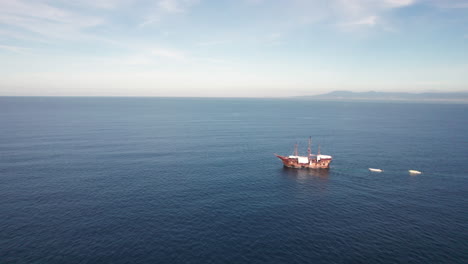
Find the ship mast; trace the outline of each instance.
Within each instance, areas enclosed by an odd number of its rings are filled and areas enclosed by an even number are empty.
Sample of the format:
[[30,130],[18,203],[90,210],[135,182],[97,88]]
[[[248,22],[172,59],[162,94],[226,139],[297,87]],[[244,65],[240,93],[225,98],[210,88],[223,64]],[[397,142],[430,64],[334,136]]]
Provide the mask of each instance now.
[[317,155],[320,155],[320,145],[318,145],[318,151]]
[[294,146],[294,156],[298,156],[298,145],[297,142]]
[[309,137],[308,144],[308,156],[310,159],[311,155],[311,137]]

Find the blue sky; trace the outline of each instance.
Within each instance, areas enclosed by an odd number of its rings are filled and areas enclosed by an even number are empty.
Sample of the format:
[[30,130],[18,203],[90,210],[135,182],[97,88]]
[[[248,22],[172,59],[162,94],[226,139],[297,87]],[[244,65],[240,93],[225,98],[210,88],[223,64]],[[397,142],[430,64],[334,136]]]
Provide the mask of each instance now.
[[318,94],[336,90],[370,91],[406,91],[411,92],[468,90],[468,0],[234,0],[230,1],[214,0],[82,0],[78,1],[58,0],[0,0],[0,95],[89,96],[155,96],[274,97]]

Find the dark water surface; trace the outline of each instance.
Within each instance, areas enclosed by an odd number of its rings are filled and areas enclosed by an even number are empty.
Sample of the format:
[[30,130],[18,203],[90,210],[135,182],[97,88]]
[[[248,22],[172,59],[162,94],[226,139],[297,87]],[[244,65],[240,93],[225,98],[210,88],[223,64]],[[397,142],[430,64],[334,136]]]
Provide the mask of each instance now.
[[[468,105],[456,104],[359,103],[245,99],[97,98],[14,98],[2,97],[0,104],[0,263],[468,263]],[[312,136],[314,150],[320,142],[323,154],[333,155],[334,159],[330,171],[287,170],[272,153],[291,154],[296,140],[304,154],[308,135]],[[422,170],[423,175],[409,176],[408,169]],[[383,173],[369,173],[368,167],[385,169]]]

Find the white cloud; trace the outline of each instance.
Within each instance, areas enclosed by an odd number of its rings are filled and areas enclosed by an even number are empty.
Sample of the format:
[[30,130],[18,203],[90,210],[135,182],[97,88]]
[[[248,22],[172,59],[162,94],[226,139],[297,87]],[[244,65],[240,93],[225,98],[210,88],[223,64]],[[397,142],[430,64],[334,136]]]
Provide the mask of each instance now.
[[0,49],[1,49],[17,53],[26,53],[24,52],[29,49],[25,48],[16,46],[8,45],[0,45]]
[[178,0],[162,0],[158,2],[158,7],[166,12],[171,13],[177,13],[184,12],[185,9],[184,8]]
[[442,8],[468,8],[468,0],[430,0],[431,4],[437,7]]
[[[337,86],[354,82],[356,86],[366,82],[370,74],[366,71],[355,77],[351,68],[349,76],[339,67],[346,67],[348,58],[344,57],[343,62],[334,72],[332,63],[325,61],[333,75],[316,74],[310,77],[310,65],[315,65],[313,53],[333,38],[333,42],[346,41],[337,34],[331,34],[323,40],[316,34],[324,29],[328,31],[335,29],[365,34],[369,31],[390,29],[406,22],[406,16],[391,12],[415,4],[419,0],[280,0],[276,1],[252,0],[256,4],[240,4],[233,10],[219,10],[223,12],[233,11],[231,16],[223,18],[223,14],[214,14],[203,8],[193,8],[197,1],[183,0],[154,0],[146,1],[130,0],[78,1],[56,0],[0,0],[0,47],[4,68],[13,73],[15,69],[11,65],[23,71],[57,71],[56,75],[41,75],[45,91],[50,83],[56,86],[58,92],[69,84],[80,86],[80,72],[90,73],[87,84],[91,93],[98,82],[120,86],[123,93],[127,87],[135,87],[132,83],[136,78],[144,88],[140,93],[144,95],[151,94],[152,87],[180,87],[180,95],[193,88],[206,86],[215,89],[227,84],[245,89],[244,94],[248,94],[255,87],[265,87],[265,95],[269,92],[271,87],[283,87],[286,95],[290,86],[304,87],[311,84]],[[284,44],[284,53],[271,53],[268,46],[286,43],[288,39],[291,43],[310,44],[307,50],[292,50],[293,59],[286,58],[289,46]],[[468,1],[446,1],[426,0],[427,7],[461,8],[468,5]],[[135,31],[132,27],[146,18],[140,26],[157,24],[155,28],[147,27]],[[280,71],[275,68],[282,59],[289,66]],[[26,77],[20,74],[11,84],[26,82]],[[117,77],[111,83],[112,75],[100,75],[106,71],[113,71]],[[390,80],[394,77],[381,73],[378,80]],[[138,76],[140,71],[163,70],[167,72],[149,72]],[[453,79],[466,75],[458,73],[448,76]],[[201,16],[209,16],[193,23],[190,19],[197,19]],[[75,42],[85,40],[78,50]],[[201,11],[195,16],[186,16],[193,11]],[[456,38],[468,38],[462,31]],[[28,87],[35,87],[35,80],[27,83]],[[304,59],[297,59],[301,52],[305,54]],[[100,37],[96,30],[105,34]],[[194,29],[193,24],[202,25]],[[61,52],[55,52],[58,45]],[[3,73],[2,79],[10,73]],[[305,68],[304,73],[296,74]],[[41,50],[32,50],[39,46]],[[239,19],[232,21],[233,16]],[[372,36],[380,37],[381,33]],[[402,21],[392,20],[398,18]]]
[[171,15],[186,13],[191,7],[199,2],[198,0],[159,0],[152,9],[152,13],[144,19],[144,21],[139,24],[139,27],[142,27],[157,23],[163,20],[164,17]]
[[127,65],[149,65],[155,62],[149,57],[147,56],[138,55],[134,55],[136,56],[132,56],[124,58],[119,61],[119,63],[123,63]]
[[226,65],[230,63],[230,62],[224,59],[214,58],[205,57],[201,57],[199,58],[195,58],[194,61],[198,63],[199,62],[203,63],[204,64],[208,63],[212,65],[222,65],[220,64]]
[[415,3],[415,0],[335,0],[335,6],[345,10],[352,14],[360,14],[370,12],[375,12],[381,10],[392,8],[398,8],[402,7],[409,6]]
[[107,10],[115,9],[124,5],[129,4],[135,0],[81,0],[77,1],[61,0],[57,0],[67,5],[85,7],[101,9],[109,9]]
[[196,43],[196,45],[201,46],[213,46],[225,44],[233,42],[229,40],[212,40],[210,41],[205,41]]
[[265,0],[245,0],[245,2],[247,2],[249,4],[255,4],[253,5],[263,3]]
[[138,27],[145,27],[145,26],[157,23],[160,21],[161,21],[161,17],[156,15],[152,15],[152,16],[147,17],[144,21],[139,24]]
[[77,13],[50,5],[45,2],[37,1],[13,0],[2,2],[0,10],[0,23],[15,27],[23,31],[34,33],[45,37],[62,38],[76,38],[83,37],[83,30],[87,28],[102,24],[103,22],[102,18]]
[[378,17],[374,15],[372,15],[367,17],[366,17],[354,22],[349,23],[351,24],[354,25],[361,25],[372,26],[376,25]]
[[156,49],[151,50],[151,54],[155,56],[172,59],[177,60],[184,60],[186,59],[186,55],[181,51],[169,49],[158,48]]
[[267,37],[271,40],[277,40],[281,38],[282,36],[282,34],[277,32],[271,34]]
[[341,28],[347,30],[354,28],[365,27],[376,27],[386,30],[394,31],[391,20],[388,15],[390,10],[410,6],[416,3],[416,0],[336,0],[333,5],[335,12],[328,14],[333,17]]
[[402,7],[411,5],[415,3],[415,1],[413,0],[385,0],[385,3],[390,7]]
[[27,41],[30,43],[50,43],[50,41],[40,37],[34,36],[30,36],[32,35],[24,32],[22,32],[14,31],[13,29],[5,30],[0,29],[0,36],[3,36],[7,38],[5,39]]

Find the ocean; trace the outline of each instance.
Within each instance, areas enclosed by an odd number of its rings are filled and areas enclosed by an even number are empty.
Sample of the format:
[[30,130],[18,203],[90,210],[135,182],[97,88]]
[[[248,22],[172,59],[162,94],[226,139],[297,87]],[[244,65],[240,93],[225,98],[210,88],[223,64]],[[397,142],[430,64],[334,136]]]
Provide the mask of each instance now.
[[[0,263],[468,263],[468,104],[374,102],[327,102],[284,99],[36,97],[0,97]],[[307,153],[307,139],[311,135],[313,153],[320,146],[322,154],[333,155],[330,170],[287,170],[273,154],[291,155],[297,142],[301,154]],[[409,175],[410,169],[423,171],[422,175]],[[381,168],[383,173],[372,173],[367,168]]]

